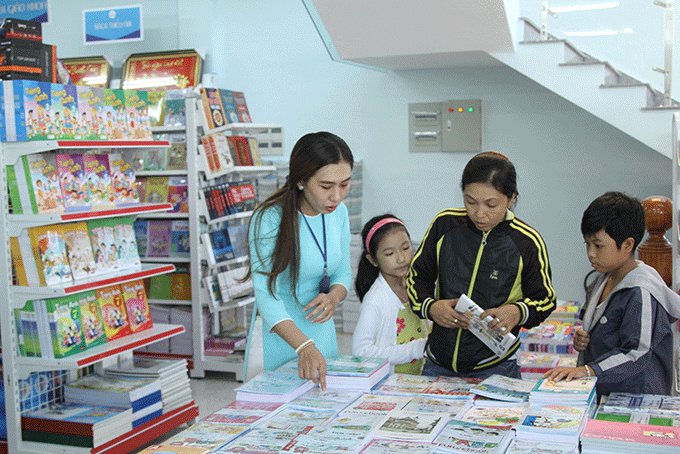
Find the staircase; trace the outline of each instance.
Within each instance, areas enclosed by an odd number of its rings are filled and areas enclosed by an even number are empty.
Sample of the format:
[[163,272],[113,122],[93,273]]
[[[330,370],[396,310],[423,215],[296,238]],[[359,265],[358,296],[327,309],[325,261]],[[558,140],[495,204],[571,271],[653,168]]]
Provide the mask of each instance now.
[[496,59],[599,118],[667,157],[671,158],[672,145],[671,128],[673,112],[680,110],[680,103],[673,100],[673,107],[663,107],[663,93],[640,81],[616,69],[608,62],[599,60],[577,48],[568,41],[549,35],[547,40],[540,40],[540,28],[524,17],[519,20],[520,29],[518,36],[520,40],[514,53],[491,52],[491,56]]

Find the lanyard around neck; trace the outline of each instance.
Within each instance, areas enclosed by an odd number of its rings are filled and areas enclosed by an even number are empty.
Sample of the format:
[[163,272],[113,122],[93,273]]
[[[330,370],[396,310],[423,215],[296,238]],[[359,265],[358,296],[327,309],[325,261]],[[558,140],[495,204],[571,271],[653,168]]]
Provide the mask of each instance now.
[[327,275],[327,249],[326,238],[325,219],[324,214],[321,214],[322,219],[323,235],[323,250],[304,214],[302,213],[303,218],[321,254],[324,261],[324,275]]

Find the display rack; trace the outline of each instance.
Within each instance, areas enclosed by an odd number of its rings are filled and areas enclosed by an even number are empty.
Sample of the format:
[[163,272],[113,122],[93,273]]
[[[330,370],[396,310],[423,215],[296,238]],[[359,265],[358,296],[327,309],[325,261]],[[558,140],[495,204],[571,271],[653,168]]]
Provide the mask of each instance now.
[[[223,357],[205,355],[203,334],[204,318],[202,308],[207,305],[209,296],[208,289],[203,288],[202,279],[205,269],[211,274],[211,268],[206,265],[205,250],[200,240],[200,233],[225,222],[234,223],[248,223],[252,212],[238,213],[215,219],[209,218],[205,202],[202,198],[200,188],[216,178],[225,177],[231,180],[242,178],[246,175],[269,174],[277,169],[273,166],[237,166],[221,172],[210,174],[204,160],[200,155],[202,147],[198,135],[189,142],[189,131],[201,131],[202,135],[221,132],[242,135],[256,135],[260,132],[280,128],[274,124],[234,123],[214,129],[208,129],[200,99],[187,98],[187,137],[188,153],[193,155],[187,160],[195,165],[195,172],[189,172],[189,181],[194,180],[194,189],[189,188],[191,198],[190,203],[194,208],[189,217],[190,223],[191,259],[190,272],[192,277],[193,325],[193,367],[190,372],[192,377],[204,377],[206,371],[230,372],[235,374],[236,380],[240,381],[244,379],[242,356],[235,355]],[[235,311],[235,326],[246,326],[246,307],[254,302],[254,296],[239,299],[221,306],[217,312]],[[247,257],[239,257],[220,265],[220,268],[230,269],[236,266],[241,266],[247,261]],[[220,314],[216,312],[212,329],[214,334],[219,328]]]
[[2,236],[4,247],[0,248],[0,258],[4,265],[0,267],[0,281],[7,283],[0,291],[0,322],[2,343],[5,398],[5,410],[7,426],[7,451],[14,454],[31,453],[114,453],[119,454],[128,452],[180,425],[198,417],[198,408],[194,402],[159,417],[95,449],[77,448],[69,446],[29,442],[23,442],[21,434],[21,424],[19,380],[35,372],[63,369],[72,370],[114,359],[119,355],[128,355],[135,349],[185,332],[183,325],[157,324],[152,328],[66,358],[52,359],[19,356],[13,309],[22,307],[25,302],[32,299],[49,298],[86,291],[105,286],[172,272],[175,268],[173,264],[145,263],[140,269],[75,281],[67,285],[46,287],[9,285],[12,281],[12,261],[10,253],[10,237],[19,235],[23,229],[44,225],[100,218],[135,215],[165,211],[170,208],[171,204],[142,204],[131,207],[75,213],[62,213],[46,215],[19,215],[9,214],[8,186],[6,166],[15,164],[21,156],[41,152],[63,149],[119,148],[123,149],[152,147],[156,148],[169,146],[169,142],[157,141],[42,141],[38,142],[7,142],[0,144],[0,216],[2,220]]

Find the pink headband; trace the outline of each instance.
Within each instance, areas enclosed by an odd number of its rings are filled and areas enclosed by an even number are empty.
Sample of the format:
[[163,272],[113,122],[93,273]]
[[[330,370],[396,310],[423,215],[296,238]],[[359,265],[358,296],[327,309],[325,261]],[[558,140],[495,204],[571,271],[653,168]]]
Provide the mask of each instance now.
[[376,223],[369,231],[366,238],[365,244],[367,252],[370,254],[370,250],[369,245],[372,238],[376,231],[385,225],[389,223],[397,223],[403,225],[405,224],[401,220],[394,218],[384,218]]

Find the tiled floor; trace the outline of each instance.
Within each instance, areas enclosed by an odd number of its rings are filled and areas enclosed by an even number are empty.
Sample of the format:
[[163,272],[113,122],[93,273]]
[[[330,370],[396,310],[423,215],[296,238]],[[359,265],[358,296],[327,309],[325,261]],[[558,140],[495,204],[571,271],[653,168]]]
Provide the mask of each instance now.
[[[199,379],[191,379],[191,387],[194,400],[199,405],[199,419],[203,418],[224,407],[235,399],[235,393],[234,389],[242,383],[236,382],[233,374],[216,372],[207,372],[205,378]],[[351,349],[351,342],[352,338],[351,334],[346,334],[338,333],[338,348],[340,354],[349,354]],[[148,445],[160,444],[182,430],[186,429],[189,425],[183,425],[135,451],[131,454],[139,453]]]

